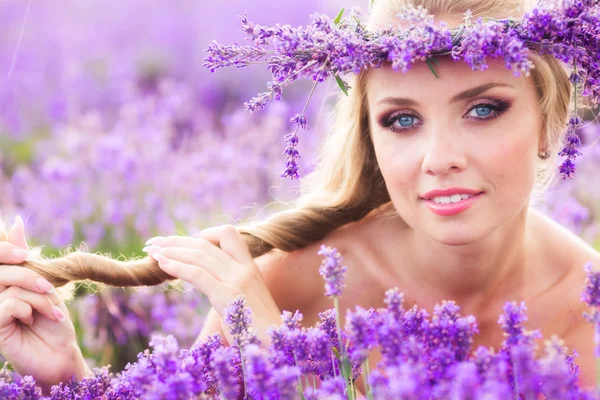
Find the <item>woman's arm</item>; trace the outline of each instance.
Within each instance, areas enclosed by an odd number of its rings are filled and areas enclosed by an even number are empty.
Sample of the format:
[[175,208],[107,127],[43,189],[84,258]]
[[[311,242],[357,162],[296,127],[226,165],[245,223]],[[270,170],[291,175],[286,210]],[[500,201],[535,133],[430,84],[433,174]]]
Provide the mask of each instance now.
[[206,318],[203,326],[201,331],[194,344],[200,343],[205,340],[211,335],[217,333],[218,333],[224,340],[225,336],[221,326],[221,318],[215,310],[211,308]]

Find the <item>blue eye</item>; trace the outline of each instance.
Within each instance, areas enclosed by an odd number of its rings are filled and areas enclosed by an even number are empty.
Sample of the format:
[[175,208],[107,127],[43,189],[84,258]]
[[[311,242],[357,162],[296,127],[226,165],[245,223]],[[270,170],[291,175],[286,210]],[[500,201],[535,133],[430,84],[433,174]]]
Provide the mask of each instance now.
[[474,108],[474,110],[476,110],[477,115],[483,117],[487,116],[493,111],[491,107],[487,105],[479,105]]
[[410,115],[405,115],[401,117],[398,120],[402,126],[410,126],[410,123],[414,120],[414,116]]
[[[475,120],[475,122],[482,122],[486,120],[490,120],[498,117],[504,113],[510,106],[510,102],[503,100],[501,100],[494,103],[482,103],[475,105],[469,109],[467,116],[464,118]],[[380,125],[395,132],[406,131],[411,130],[424,123],[416,115],[411,112],[396,112],[387,117],[385,116],[381,118]],[[475,111],[476,115],[471,115],[471,111]]]

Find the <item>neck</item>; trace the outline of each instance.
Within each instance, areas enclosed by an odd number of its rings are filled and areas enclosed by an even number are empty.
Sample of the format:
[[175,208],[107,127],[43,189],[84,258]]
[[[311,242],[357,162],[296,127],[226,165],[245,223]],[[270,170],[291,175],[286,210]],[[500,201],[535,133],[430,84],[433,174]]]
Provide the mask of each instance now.
[[461,307],[463,315],[477,313],[498,300],[520,300],[526,298],[525,285],[528,281],[531,261],[527,228],[528,206],[523,211],[488,236],[475,242],[459,246],[448,246],[435,241],[424,235],[409,228],[405,234],[406,248],[411,250],[403,257],[407,262],[394,266],[399,277],[412,288],[419,288],[414,300],[421,306],[430,309],[443,300],[454,300]]

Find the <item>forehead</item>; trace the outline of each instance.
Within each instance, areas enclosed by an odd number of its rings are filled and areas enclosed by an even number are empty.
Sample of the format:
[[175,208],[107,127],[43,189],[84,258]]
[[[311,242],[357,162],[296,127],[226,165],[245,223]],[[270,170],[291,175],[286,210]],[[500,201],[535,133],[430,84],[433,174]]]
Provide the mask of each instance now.
[[439,65],[432,63],[439,78],[435,77],[429,67],[424,61],[412,65],[410,69],[404,73],[400,70],[394,70],[389,63],[382,67],[369,70],[366,76],[366,87],[368,99],[375,101],[384,97],[401,94],[418,99],[428,100],[432,98],[438,99],[450,97],[463,90],[490,82],[503,83],[511,85],[521,89],[525,82],[524,76],[515,77],[511,71],[506,68],[502,59],[496,59],[488,58],[486,61],[490,68],[484,71],[474,71],[463,60],[455,61],[448,56],[436,57]]

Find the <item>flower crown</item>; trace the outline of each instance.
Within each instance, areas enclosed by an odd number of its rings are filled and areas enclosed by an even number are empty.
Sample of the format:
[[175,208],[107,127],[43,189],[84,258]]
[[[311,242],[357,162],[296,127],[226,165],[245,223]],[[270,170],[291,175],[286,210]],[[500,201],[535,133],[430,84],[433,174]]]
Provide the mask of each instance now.
[[[416,62],[425,61],[437,79],[434,63],[438,65],[435,56],[450,55],[454,61],[462,59],[474,70],[482,71],[488,68],[486,57],[504,57],[505,66],[517,76],[524,72],[527,77],[534,66],[527,56],[530,49],[549,54],[572,66],[570,77],[573,87],[573,113],[568,123],[565,147],[557,154],[565,158],[559,169],[563,179],[572,177],[575,171],[575,159],[582,154],[577,149],[581,144],[577,131],[583,124],[577,113],[577,94],[589,98],[592,105],[597,106],[600,100],[600,0],[554,0],[538,4],[521,19],[472,18],[470,10],[464,13],[463,23],[456,28],[450,30],[444,22],[434,23],[433,17],[422,7],[406,6],[397,16],[409,23],[407,29],[397,29],[389,25],[375,32],[367,31],[361,24],[361,12],[355,8],[349,17],[345,18],[343,8],[334,20],[323,14],[311,14],[311,24],[305,28],[285,26],[265,27],[249,22],[245,15],[240,17],[246,40],[254,42],[254,46],[223,45],[213,41],[207,49],[204,66],[213,71],[228,66],[245,67],[251,64],[266,64],[274,79],[267,84],[269,90],[245,103],[245,108],[251,112],[262,110],[272,100],[281,100],[283,87],[300,78],[311,78],[315,83],[302,112],[289,120],[296,125],[294,132],[285,135],[287,146],[284,153],[287,157],[285,170],[281,173],[281,177],[299,178],[297,159],[301,158],[297,149],[299,128],[307,129],[306,107],[317,84],[332,75],[346,96],[350,88],[340,75],[348,73],[357,73],[367,68],[379,68],[389,61],[395,70],[405,72]],[[273,46],[270,51],[264,46]]]

